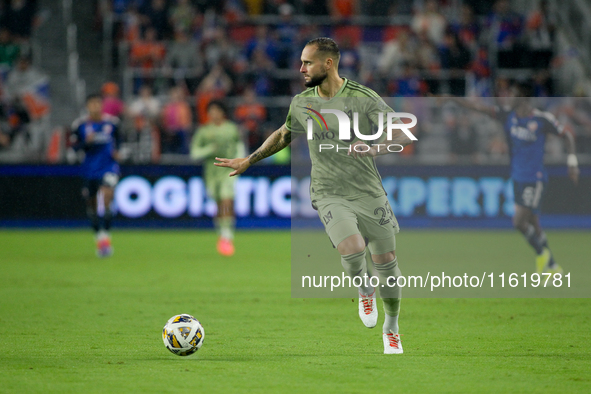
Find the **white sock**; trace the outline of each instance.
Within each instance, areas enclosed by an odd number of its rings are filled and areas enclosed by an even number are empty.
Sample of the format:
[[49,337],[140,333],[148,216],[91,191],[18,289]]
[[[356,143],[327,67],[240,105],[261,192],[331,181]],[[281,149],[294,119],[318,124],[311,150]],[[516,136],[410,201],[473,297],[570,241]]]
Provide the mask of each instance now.
[[[366,273],[365,261],[366,263],[365,257],[366,251],[364,250],[360,252],[348,255],[341,255],[341,263],[346,273],[350,276],[352,281],[355,277],[360,277],[362,285],[358,289],[361,294],[366,295],[370,295],[374,293],[374,289],[369,283],[369,279],[365,279],[364,276]],[[365,280],[367,280],[367,286],[365,286]]]
[[385,314],[385,319],[383,327],[383,333],[387,334],[391,332],[395,334],[398,334],[399,329],[398,322],[398,315],[394,316],[390,316],[387,314]]

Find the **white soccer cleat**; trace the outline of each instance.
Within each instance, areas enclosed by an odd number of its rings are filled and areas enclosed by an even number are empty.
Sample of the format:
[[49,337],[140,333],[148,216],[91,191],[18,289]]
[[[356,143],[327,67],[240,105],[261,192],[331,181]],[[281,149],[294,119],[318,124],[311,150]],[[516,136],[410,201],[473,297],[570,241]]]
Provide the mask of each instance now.
[[359,292],[359,316],[362,321],[366,327],[371,328],[375,327],[377,323],[378,315],[376,303],[375,290],[371,295],[364,295]]
[[384,354],[402,354],[403,350],[399,334],[394,334],[391,330],[390,333],[384,333],[383,336],[384,350]]

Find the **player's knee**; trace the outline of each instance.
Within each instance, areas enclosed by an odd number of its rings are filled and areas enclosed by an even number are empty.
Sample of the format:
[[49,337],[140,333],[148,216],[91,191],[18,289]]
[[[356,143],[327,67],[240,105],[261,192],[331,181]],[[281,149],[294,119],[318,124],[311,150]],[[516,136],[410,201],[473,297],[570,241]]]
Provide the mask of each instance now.
[[515,215],[512,219],[513,227],[517,230],[523,232],[527,230],[528,225],[527,221],[523,215]]
[[103,196],[103,200],[105,207],[111,206],[110,205],[114,198],[114,190],[112,187],[103,186],[100,190]]
[[391,251],[383,254],[372,254],[372,259],[375,264],[384,264],[388,263],[392,261],[396,258],[395,251]]
[[348,237],[344,240],[338,244],[337,248],[338,252],[342,255],[349,255],[359,253],[365,251],[365,243],[362,237],[358,233]]

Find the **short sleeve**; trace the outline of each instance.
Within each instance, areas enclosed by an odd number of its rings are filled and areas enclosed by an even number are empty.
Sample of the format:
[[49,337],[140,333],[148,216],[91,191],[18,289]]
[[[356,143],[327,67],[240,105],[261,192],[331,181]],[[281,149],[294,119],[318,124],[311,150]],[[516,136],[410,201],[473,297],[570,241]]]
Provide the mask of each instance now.
[[304,126],[298,118],[299,117],[293,115],[297,113],[297,107],[295,103],[299,99],[295,98],[293,99],[290,105],[288,114],[286,118],[285,125],[288,131],[289,131],[293,134],[302,134],[306,132]]
[[383,113],[382,118],[383,130],[386,130],[388,121],[387,118],[387,113],[391,112],[395,112],[391,107],[386,104],[384,100],[380,97],[372,97],[367,99],[366,112],[369,119],[374,125],[379,126],[380,120],[379,122],[380,113]]

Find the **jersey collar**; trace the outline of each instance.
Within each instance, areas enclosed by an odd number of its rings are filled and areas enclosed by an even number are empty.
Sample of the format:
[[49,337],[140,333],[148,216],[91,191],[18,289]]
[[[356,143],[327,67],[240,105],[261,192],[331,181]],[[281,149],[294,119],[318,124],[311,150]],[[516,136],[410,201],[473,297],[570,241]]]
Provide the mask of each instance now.
[[[343,81],[344,81],[341,87],[334,97],[330,98],[327,100],[325,101],[330,101],[335,98],[340,96],[344,90],[348,82],[348,79],[343,77]],[[320,96],[318,92],[318,86],[317,86],[314,88],[315,96],[318,97],[325,99],[325,98]]]

